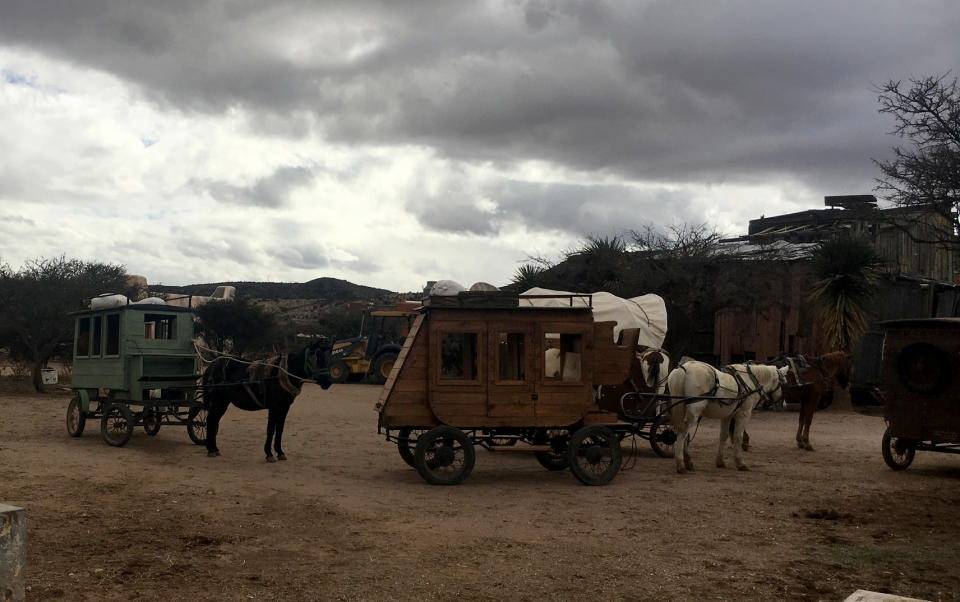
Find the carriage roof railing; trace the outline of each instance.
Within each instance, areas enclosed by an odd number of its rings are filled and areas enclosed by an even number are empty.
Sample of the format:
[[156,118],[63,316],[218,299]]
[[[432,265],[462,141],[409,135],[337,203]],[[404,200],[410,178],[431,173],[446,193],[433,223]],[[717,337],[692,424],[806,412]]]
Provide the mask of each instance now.
[[[520,294],[503,291],[462,291],[454,295],[431,295],[425,298],[423,305],[418,311],[436,308],[491,309],[560,309],[593,310],[593,297],[590,293],[540,294]],[[561,300],[567,303],[552,305],[538,305],[534,303],[524,304],[520,301],[537,301],[540,300]]]

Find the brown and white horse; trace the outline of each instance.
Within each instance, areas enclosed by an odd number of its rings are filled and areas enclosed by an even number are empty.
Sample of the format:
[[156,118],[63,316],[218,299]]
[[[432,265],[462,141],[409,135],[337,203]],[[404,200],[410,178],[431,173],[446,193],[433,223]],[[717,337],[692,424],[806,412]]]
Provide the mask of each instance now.
[[704,416],[721,419],[721,424],[716,465],[722,468],[725,464],[723,456],[732,421],[734,462],[739,470],[748,470],[742,459],[742,442],[744,431],[754,408],[761,400],[768,399],[776,403],[782,399],[781,381],[787,371],[787,367],[781,368],[759,364],[735,364],[726,367],[721,371],[708,364],[697,361],[688,361],[670,372],[667,383],[671,398],[687,398],[676,402],[671,411],[671,421],[677,435],[675,446],[676,469],[679,474],[694,469],[688,450],[690,429]]
[[801,356],[802,363],[793,360],[784,393],[786,403],[800,403],[799,423],[796,439],[798,448],[813,451],[809,439],[809,432],[814,412],[819,408],[821,398],[830,388],[834,379],[845,389],[849,386],[850,359],[844,352],[836,351],[820,356]]

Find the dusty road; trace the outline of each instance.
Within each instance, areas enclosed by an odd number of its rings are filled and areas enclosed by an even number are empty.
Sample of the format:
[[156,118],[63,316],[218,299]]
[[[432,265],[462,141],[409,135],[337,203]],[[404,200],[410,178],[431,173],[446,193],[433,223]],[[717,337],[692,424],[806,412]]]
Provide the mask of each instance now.
[[125,448],[109,447],[99,438],[99,423],[88,422],[84,436],[71,439],[63,429],[67,395],[16,392],[8,382],[0,392],[0,501],[29,508],[29,599],[105,600],[536,599],[746,599],[839,600],[859,587],[936,600],[960,599],[960,457],[919,453],[911,469],[897,474],[885,466],[880,455],[881,419],[833,409],[817,414],[811,435],[817,452],[803,452],[792,445],[796,413],[760,413],[751,424],[750,472],[714,468],[716,424],[704,422],[692,446],[696,472],[678,477],[670,460],[657,459],[641,441],[633,465],[606,487],[582,487],[568,472],[548,473],[529,454],[478,452],[476,469],[462,486],[429,487],[376,432],[375,386],[343,385],[324,391],[309,384],[291,410],[284,441],[290,461],[267,465],[261,453],[267,415],[230,409],[221,428],[221,458],[211,459],[188,439],[185,429],[166,426],[152,439],[139,428]]

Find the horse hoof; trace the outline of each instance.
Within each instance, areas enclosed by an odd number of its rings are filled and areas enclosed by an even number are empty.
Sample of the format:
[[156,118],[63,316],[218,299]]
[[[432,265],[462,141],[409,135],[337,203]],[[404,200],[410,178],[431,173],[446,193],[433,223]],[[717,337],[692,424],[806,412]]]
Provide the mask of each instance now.
[[747,471],[750,469],[745,465],[738,465],[737,468],[738,470],[743,471]]
[[273,463],[277,461],[275,457],[273,456],[267,456],[266,458],[266,462],[271,463]]
[[686,468],[681,466],[678,466],[676,469],[677,473],[680,474],[685,474],[686,472]]
[[721,461],[717,461],[719,462],[716,462],[716,467],[719,468],[725,468],[725,463]]
[[220,452],[218,451],[209,451],[207,455],[212,458],[213,457],[218,457],[220,456]]
[[279,455],[278,453],[277,459],[280,461],[286,461],[287,459],[287,458],[284,453],[280,453]]
[[807,451],[814,451],[813,445],[807,444],[802,447]]

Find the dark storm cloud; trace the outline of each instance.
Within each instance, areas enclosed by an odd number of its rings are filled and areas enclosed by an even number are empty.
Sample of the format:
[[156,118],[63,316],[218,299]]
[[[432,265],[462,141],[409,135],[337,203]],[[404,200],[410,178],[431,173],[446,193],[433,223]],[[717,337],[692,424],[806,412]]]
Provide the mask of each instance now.
[[[480,4],[451,2],[355,2],[329,5],[295,1],[269,3],[200,1],[134,3],[127,0],[50,1],[6,0],[0,22],[0,40],[110,72],[142,88],[145,97],[190,110],[218,113],[232,106],[248,110],[253,128],[296,137],[309,130],[337,142],[429,146],[441,157],[506,164],[535,158],[579,170],[598,170],[635,179],[701,182],[768,180],[790,174],[817,188],[856,180],[870,186],[876,173],[868,158],[883,154],[892,141],[883,136],[891,125],[878,115],[871,85],[892,78],[939,73],[958,68],[960,5],[946,0],[910,4],[897,1],[804,2],[548,1]],[[418,212],[440,229],[487,233],[495,229],[466,206],[467,212]],[[277,199],[227,187],[216,192],[223,197],[270,204]]]
[[224,182],[207,182],[195,183],[198,187],[206,190],[217,201],[228,204],[276,208],[284,206],[287,202],[289,195],[294,189],[309,184],[313,179],[314,175],[311,169],[304,167],[286,167],[279,168],[270,175],[259,179],[249,187],[239,186]]
[[596,185],[548,184],[518,181],[506,181],[490,187],[486,192],[498,205],[498,215],[501,220],[534,224],[545,230],[554,229],[564,231],[579,237],[610,233],[621,233],[632,228],[636,229],[647,223],[702,223],[704,216],[698,216],[679,194],[666,189],[640,190],[618,185]]

